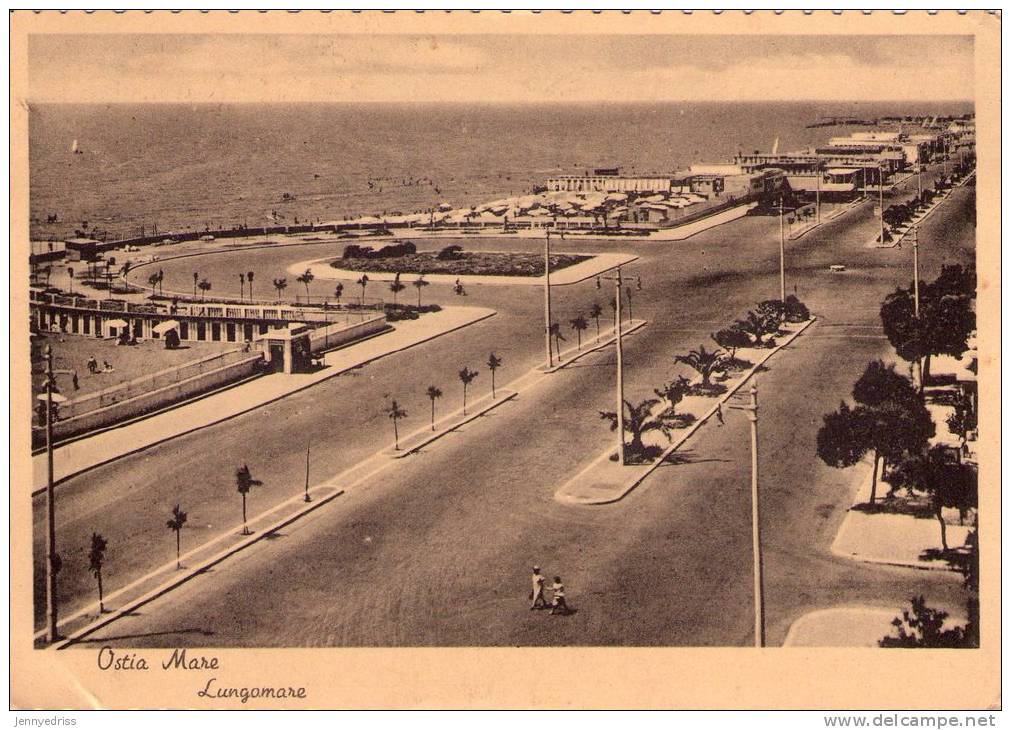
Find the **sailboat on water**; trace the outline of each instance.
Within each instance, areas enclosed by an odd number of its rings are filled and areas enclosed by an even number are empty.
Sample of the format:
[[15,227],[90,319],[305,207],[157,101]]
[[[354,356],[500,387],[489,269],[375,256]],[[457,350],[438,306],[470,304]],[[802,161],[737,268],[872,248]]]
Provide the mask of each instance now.
[[71,150],[72,154],[83,154],[83,151],[79,148],[79,144],[77,139],[75,138],[72,143]]

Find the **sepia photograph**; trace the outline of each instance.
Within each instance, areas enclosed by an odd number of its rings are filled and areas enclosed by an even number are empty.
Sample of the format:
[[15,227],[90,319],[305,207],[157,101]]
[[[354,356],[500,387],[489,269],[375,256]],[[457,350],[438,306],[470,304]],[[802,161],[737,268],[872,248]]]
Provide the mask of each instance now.
[[[598,661],[644,665],[626,650],[666,650],[663,672],[682,674],[701,661],[709,678],[742,659],[754,673],[805,672],[800,657],[840,656],[844,666],[948,656],[966,683],[915,695],[950,707],[999,707],[999,210],[999,67],[981,77],[981,54],[999,50],[999,14],[657,16],[649,13],[365,14],[12,14],[11,435],[12,439],[12,639],[39,670],[76,676],[54,700],[23,675],[11,699],[19,707],[331,707],[353,703],[340,677],[360,658],[398,668],[353,675],[374,686],[365,706],[764,706],[761,695],[699,694],[691,701],[640,685],[638,695],[590,694]],[[484,673],[540,665],[551,687],[474,698],[444,673],[438,696],[388,686],[422,659],[421,648],[458,673],[473,660]],[[809,707],[840,706],[845,679],[834,690],[798,689],[794,701]],[[567,701],[561,675],[586,686]]]

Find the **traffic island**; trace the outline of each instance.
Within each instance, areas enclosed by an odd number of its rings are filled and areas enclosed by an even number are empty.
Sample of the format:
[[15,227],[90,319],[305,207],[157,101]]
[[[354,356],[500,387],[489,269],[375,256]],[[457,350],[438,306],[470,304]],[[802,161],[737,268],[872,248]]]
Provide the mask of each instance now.
[[[550,365],[543,363],[534,370],[543,373],[554,373],[572,364],[585,355],[598,351],[614,343],[616,335],[615,329],[613,327],[586,343],[570,347],[558,355],[554,364]],[[623,338],[638,330],[647,324],[647,320],[632,320],[622,325],[621,332]]]
[[400,439],[399,445],[386,449],[382,454],[394,458],[401,458],[417,452],[426,446],[516,397],[518,393],[513,390],[499,388],[494,398],[489,394],[475,400],[468,406],[466,414],[461,409],[439,420],[432,426],[419,430]]
[[891,610],[868,606],[842,606],[808,612],[800,617],[792,623],[783,642],[783,646],[801,647],[878,647],[878,641],[893,632],[892,620],[901,615],[903,608],[898,608]]
[[557,501],[568,504],[599,505],[617,502],[638,486],[660,466],[672,460],[676,451],[682,446],[715,414],[723,412],[725,403],[777,352],[791,343],[817,319],[812,318],[802,323],[785,323],[782,328],[787,334],[779,339],[776,347],[764,349],[742,348],[737,351],[736,356],[754,363],[751,367],[724,382],[727,391],[717,398],[694,395],[684,398],[678,405],[678,411],[683,414],[695,413],[694,409],[705,412],[685,429],[681,429],[655,460],[645,464],[621,465],[617,459],[617,448],[612,446],[598,456],[584,469],[558,489],[554,496]]

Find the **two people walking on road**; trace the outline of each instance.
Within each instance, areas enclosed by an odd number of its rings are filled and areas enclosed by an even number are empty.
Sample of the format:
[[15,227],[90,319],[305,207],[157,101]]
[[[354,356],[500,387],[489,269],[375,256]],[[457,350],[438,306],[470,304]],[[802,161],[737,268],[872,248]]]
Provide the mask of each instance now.
[[[530,594],[531,603],[530,610],[537,610],[550,608],[545,596],[546,577],[540,572],[539,566],[533,566],[531,579],[532,587]],[[568,615],[571,611],[566,602],[564,584],[559,576],[555,576],[552,584],[549,589],[552,593],[552,600],[550,605],[551,615]]]

